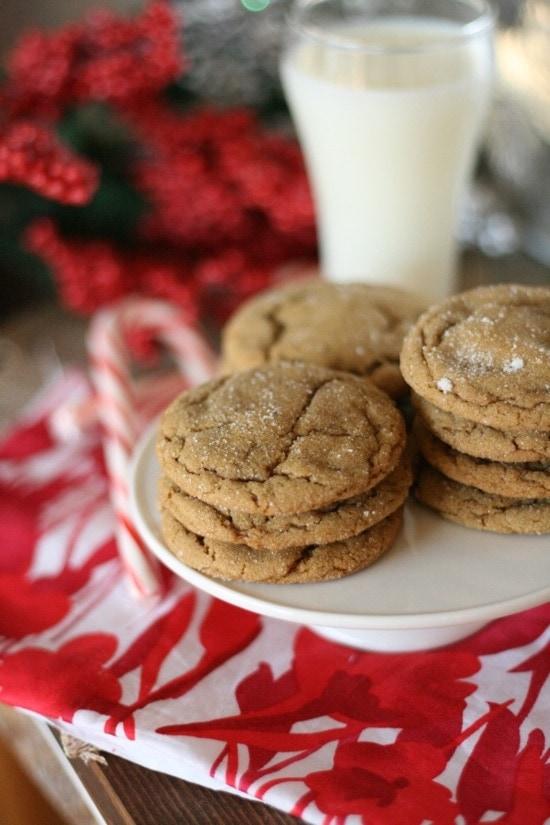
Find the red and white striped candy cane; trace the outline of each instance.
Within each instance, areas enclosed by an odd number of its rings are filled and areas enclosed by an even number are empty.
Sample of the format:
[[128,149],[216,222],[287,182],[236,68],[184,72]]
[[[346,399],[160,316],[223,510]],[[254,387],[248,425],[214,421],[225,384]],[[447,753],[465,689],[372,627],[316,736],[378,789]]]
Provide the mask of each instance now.
[[133,297],[98,312],[91,323],[88,340],[92,379],[96,393],[97,414],[103,429],[105,459],[110,481],[110,494],[116,517],[116,534],[119,551],[133,589],[141,596],[150,596],[161,591],[160,565],[144,545],[131,523],[129,507],[128,470],[132,451],[140,434],[142,422],[138,407],[136,390],[130,372],[131,361],[126,342],[126,333],[130,330],[146,330],[169,349],[183,375],[190,385],[210,379],[215,369],[215,356],[201,336],[187,325],[180,309],[160,300]]

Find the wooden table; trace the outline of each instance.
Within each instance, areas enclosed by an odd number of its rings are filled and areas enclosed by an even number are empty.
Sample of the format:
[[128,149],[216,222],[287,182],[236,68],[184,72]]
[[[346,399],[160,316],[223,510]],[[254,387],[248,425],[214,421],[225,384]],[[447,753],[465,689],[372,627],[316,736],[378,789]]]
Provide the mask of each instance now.
[[89,760],[85,749],[80,757],[73,739],[68,750],[74,754],[68,757],[58,733],[42,722],[0,704],[0,733],[25,769],[55,808],[61,813],[68,825],[234,825],[239,822],[255,825],[296,825],[299,821],[259,802],[249,801],[228,793],[211,790],[183,780],[150,770],[109,754],[95,754],[101,761]]
[[[0,730],[23,764],[63,814],[70,825],[91,825],[95,823],[114,825],[232,825],[241,821],[258,825],[289,825],[298,821],[263,804],[250,801],[228,794],[214,791],[146,769],[114,756],[104,755],[101,762],[67,757],[57,733],[42,723],[0,705]],[[85,363],[84,323],[52,305],[44,305],[27,311],[0,325],[0,427],[9,421],[60,363]],[[520,256],[490,260],[471,253],[464,260],[462,284],[464,288],[497,281],[536,283],[550,283],[550,271]]]

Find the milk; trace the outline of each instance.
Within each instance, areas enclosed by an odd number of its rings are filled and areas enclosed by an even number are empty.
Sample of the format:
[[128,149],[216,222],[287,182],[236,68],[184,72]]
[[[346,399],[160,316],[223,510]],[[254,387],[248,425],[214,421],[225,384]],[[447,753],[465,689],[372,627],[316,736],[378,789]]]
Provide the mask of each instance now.
[[[287,51],[281,65],[282,80],[305,155],[316,204],[323,273],[333,280],[359,280],[405,286],[436,300],[453,290],[455,245],[453,237],[460,199],[472,168],[488,106],[491,82],[491,45],[488,37],[457,40],[457,24],[426,19],[389,18],[375,24],[341,27],[330,32],[330,45],[322,39],[301,40]],[[341,38],[342,48],[332,45]],[[351,41],[358,48],[346,48]]]

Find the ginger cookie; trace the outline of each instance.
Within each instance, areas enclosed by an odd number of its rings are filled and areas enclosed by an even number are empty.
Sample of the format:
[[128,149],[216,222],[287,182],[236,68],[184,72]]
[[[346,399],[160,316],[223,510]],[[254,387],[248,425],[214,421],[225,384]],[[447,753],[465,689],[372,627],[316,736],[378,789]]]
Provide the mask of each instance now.
[[430,465],[446,476],[462,484],[474,487],[480,490],[506,497],[531,499],[550,498],[550,463],[511,463],[495,462],[470,456],[455,450],[431,434],[421,420],[417,418],[414,428],[415,436],[421,452]]
[[447,412],[487,426],[506,431],[550,431],[550,288],[510,285],[499,285],[478,288],[455,296],[425,312],[405,338],[401,356],[401,369],[406,382],[421,396]]
[[440,409],[413,392],[411,396],[413,405],[430,431],[436,435],[439,439],[457,450],[479,458],[505,462],[550,462],[550,432],[508,432],[499,430],[459,417]]
[[328,283],[317,279],[301,281],[274,289],[250,300],[237,311],[224,330],[222,341],[222,371],[229,372],[256,367],[279,360],[303,361],[368,377],[395,398],[407,390],[399,370],[399,354],[404,336],[426,305],[415,295],[396,288],[358,283],[342,284]]
[[405,430],[402,417],[390,399],[367,379],[302,363],[279,362],[262,368],[219,378],[183,393],[170,405],[161,418],[157,449],[163,473],[186,493],[219,508],[270,515],[306,512],[364,493],[376,486],[398,463],[405,441]]
[[418,500],[425,504],[445,518],[456,523],[477,529],[502,533],[533,534],[541,534],[550,532],[550,499],[526,499],[506,497],[484,492],[476,488],[462,484],[446,477],[437,470],[427,464],[422,467],[415,488],[415,494]]
[[222,542],[244,544],[258,550],[278,550],[310,544],[323,544],[348,538],[362,532],[382,520],[404,504],[412,479],[410,461],[408,457],[401,459],[396,469],[366,494],[339,502],[322,509],[298,514],[267,516],[214,507],[186,494],[165,478],[161,479],[159,501],[161,506],[190,531]]
[[206,575],[223,580],[239,580],[283,584],[327,581],[340,578],[370,566],[393,545],[402,524],[402,509],[399,509],[382,521],[357,536],[342,541],[319,545],[314,544],[277,551],[259,551],[242,544],[231,544],[200,536],[188,530],[167,511],[162,510],[162,529],[167,546],[182,562]]

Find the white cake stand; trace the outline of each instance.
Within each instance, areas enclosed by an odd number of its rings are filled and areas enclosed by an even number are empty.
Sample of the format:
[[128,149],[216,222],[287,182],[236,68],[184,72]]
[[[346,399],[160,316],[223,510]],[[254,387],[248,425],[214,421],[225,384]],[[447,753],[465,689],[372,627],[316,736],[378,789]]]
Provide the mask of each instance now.
[[154,554],[177,575],[219,599],[266,616],[307,625],[323,636],[358,648],[379,651],[407,651],[442,646],[472,634],[489,621],[546,602],[550,597],[550,536],[504,536],[464,528],[445,521],[429,511],[413,503],[407,506],[403,530],[394,547],[370,568],[342,579],[325,583],[280,585],[221,581],[207,577],[179,561],[166,547],[161,536],[156,501],[159,467],[154,452],[155,430],[153,426],[138,443],[131,469],[132,512],[137,529]]

